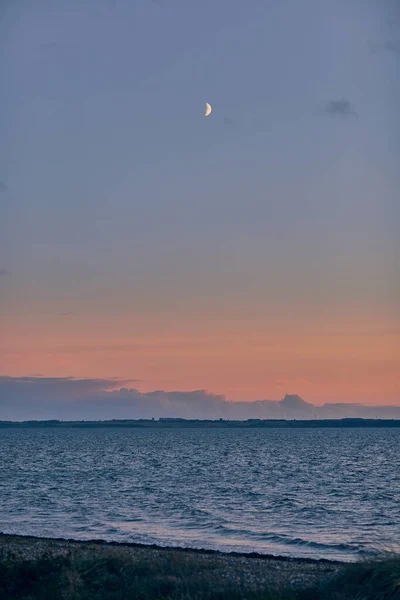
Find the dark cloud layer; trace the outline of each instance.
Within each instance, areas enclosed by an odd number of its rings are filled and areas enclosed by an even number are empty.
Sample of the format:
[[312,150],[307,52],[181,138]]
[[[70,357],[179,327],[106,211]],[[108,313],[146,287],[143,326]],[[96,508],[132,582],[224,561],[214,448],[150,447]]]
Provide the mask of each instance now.
[[4,268],[0,268],[0,276],[10,276],[12,273],[8,269]]
[[324,110],[325,114],[331,116],[357,117],[358,115],[353,104],[349,100],[345,98],[338,99],[329,101]]
[[3,376],[0,380],[0,420],[29,420],[33,419],[90,420],[175,417],[204,419],[293,418],[340,418],[345,417],[400,418],[400,406],[391,406],[369,407],[358,404],[326,404],[322,406],[315,406],[294,395],[288,395],[280,401],[229,402],[224,396],[212,394],[202,390],[183,392],[158,390],[144,394],[134,388],[122,387],[128,383],[111,379],[86,379],[31,377],[16,378]]
[[6,192],[8,189],[7,185],[2,181],[0,179],[0,193],[2,192]]

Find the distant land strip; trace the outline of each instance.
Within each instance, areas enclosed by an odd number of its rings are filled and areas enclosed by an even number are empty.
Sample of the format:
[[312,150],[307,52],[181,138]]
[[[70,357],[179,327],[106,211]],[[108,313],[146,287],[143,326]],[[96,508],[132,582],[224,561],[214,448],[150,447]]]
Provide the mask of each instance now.
[[206,420],[175,418],[162,418],[158,419],[138,419],[134,420],[124,419],[119,420],[89,421],[36,420],[20,421],[0,421],[0,428],[111,428],[153,428],[157,429],[176,428],[368,428],[372,427],[395,428],[400,428],[400,419],[369,419],[357,418],[298,420],[260,419],[236,420]]

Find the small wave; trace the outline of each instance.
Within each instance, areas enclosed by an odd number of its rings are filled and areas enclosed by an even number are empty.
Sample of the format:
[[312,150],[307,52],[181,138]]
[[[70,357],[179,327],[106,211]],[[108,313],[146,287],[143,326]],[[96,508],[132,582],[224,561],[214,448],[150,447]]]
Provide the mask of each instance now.
[[287,535],[274,532],[268,532],[252,531],[247,529],[209,522],[202,522],[192,528],[201,531],[208,530],[215,533],[217,538],[221,537],[223,539],[232,538],[238,540],[242,540],[245,544],[251,541],[265,543],[265,542],[290,547],[306,547],[323,552],[326,551],[355,553],[359,551],[361,547],[356,544],[336,543],[338,544],[320,541],[310,540],[298,537],[291,537]]
[[274,541],[291,546],[304,546],[318,550],[330,550],[340,552],[355,552],[359,551],[359,546],[342,543],[334,544],[330,543],[318,542],[312,540],[308,540],[301,538],[292,538],[284,536],[274,535],[270,537],[271,541]]

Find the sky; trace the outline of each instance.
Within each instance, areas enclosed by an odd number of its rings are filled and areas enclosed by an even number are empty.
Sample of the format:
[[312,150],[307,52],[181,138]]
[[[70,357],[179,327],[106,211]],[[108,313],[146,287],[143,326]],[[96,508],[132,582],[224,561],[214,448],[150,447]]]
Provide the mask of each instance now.
[[[0,376],[115,380],[115,388],[130,381],[139,392],[204,390],[231,400],[281,399],[285,393],[299,394],[312,403],[339,402],[398,405],[400,361],[399,185],[400,9],[396,0],[227,0],[195,2],[191,0],[1,0],[0,17]],[[204,118],[205,102],[212,104],[212,115]]]

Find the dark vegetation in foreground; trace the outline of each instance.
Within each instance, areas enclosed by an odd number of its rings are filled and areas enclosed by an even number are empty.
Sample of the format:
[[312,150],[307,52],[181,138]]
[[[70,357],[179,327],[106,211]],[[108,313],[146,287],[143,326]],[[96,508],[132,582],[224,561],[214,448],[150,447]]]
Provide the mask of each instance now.
[[126,548],[104,547],[89,543],[73,544],[67,548],[59,546],[52,549],[49,541],[47,553],[36,553],[31,545],[32,557],[22,554],[17,547],[15,552],[6,544],[0,544],[0,598],[22,600],[148,600],[152,599],[175,600],[351,600],[400,600],[400,557],[391,557],[371,562],[362,562],[350,565],[306,562],[274,559],[262,559],[184,551],[153,549],[129,552]]

